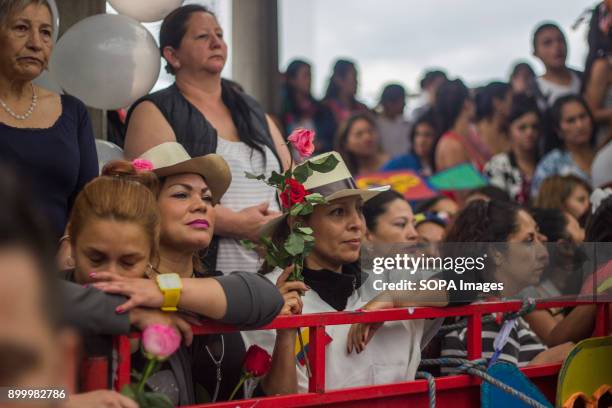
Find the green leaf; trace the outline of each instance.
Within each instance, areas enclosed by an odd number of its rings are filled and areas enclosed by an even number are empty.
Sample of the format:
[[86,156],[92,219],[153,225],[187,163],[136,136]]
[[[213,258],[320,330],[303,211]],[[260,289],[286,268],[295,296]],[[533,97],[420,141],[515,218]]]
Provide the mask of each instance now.
[[329,155],[324,158],[312,161],[308,161],[308,165],[312,170],[323,173],[327,173],[333,170],[339,162],[337,158],[333,155]]
[[294,178],[299,182],[303,184],[307,179],[309,176],[313,174],[313,172],[308,165],[309,164],[305,164],[303,165],[298,166],[294,169],[293,174]]
[[301,203],[293,206],[290,211],[290,215],[295,216],[300,215],[305,206],[305,205]]
[[245,175],[247,179],[264,180],[265,180],[265,175],[261,174],[260,175],[256,175],[252,173],[248,172],[245,172]]
[[280,174],[276,171],[272,171],[271,175],[268,180],[269,183],[277,186],[281,186],[284,182],[287,175]]
[[306,234],[311,235],[313,232],[312,228],[308,227],[301,227],[297,229],[304,234]]
[[284,249],[291,255],[294,256],[299,254],[303,252],[304,248],[304,240],[302,235],[293,233],[288,236],[288,238],[284,245]]
[[310,203],[304,203],[302,209],[295,215],[307,215],[313,212],[314,209],[312,204]]
[[244,239],[239,241],[241,245],[247,249],[252,250],[254,250],[256,247],[255,243],[250,240]]
[[323,204],[327,203],[327,200],[319,193],[314,193],[307,195],[305,198],[306,201],[313,204]]

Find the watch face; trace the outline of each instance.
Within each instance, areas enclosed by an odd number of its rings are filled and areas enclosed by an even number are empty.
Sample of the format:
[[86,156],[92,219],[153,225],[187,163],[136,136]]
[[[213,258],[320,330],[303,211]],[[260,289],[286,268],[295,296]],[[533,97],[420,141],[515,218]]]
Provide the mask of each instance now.
[[158,283],[161,289],[167,290],[168,289],[178,289],[182,287],[182,283],[180,278],[177,274],[171,273],[173,274],[164,274],[158,275]]

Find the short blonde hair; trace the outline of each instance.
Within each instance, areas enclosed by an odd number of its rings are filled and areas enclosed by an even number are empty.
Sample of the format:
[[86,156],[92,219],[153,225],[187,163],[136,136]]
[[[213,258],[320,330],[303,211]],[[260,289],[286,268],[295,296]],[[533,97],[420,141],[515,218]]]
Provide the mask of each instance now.
[[21,11],[33,4],[36,5],[42,5],[46,6],[49,10],[50,14],[53,14],[50,4],[47,0],[0,0],[0,27],[5,27],[9,19],[12,15]]

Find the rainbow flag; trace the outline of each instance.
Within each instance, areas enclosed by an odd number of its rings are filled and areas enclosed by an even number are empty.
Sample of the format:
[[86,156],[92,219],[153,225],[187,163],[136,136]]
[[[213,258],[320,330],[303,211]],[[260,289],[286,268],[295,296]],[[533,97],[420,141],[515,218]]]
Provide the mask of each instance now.
[[[305,353],[308,353],[309,345],[309,328],[300,328],[302,336],[304,347],[303,351],[300,345],[299,337],[296,336],[295,351],[295,356],[296,360],[300,365],[305,366]],[[326,346],[333,341],[332,337],[325,333],[325,346]]]

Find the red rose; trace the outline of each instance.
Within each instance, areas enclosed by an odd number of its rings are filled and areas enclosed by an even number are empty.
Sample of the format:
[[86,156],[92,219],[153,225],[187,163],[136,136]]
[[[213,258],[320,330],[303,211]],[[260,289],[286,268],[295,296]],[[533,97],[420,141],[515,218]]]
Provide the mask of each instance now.
[[269,370],[271,366],[272,361],[271,357],[266,350],[256,345],[252,345],[248,350],[245,356],[244,363],[243,365],[245,372],[255,377],[260,377],[266,374]]
[[292,205],[300,203],[304,201],[305,196],[309,194],[305,189],[303,185],[293,178],[289,178],[286,182],[285,188],[280,195],[281,202],[283,207],[287,209],[291,208]]
[[301,157],[305,158],[311,156],[314,151],[315,147],[313,143],[314,138],[316,134],[311,130],[302,128],[298,128],[292,132],[288,139],[293,145]]

